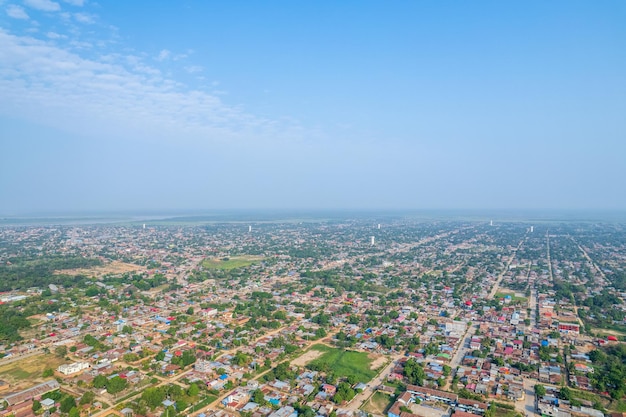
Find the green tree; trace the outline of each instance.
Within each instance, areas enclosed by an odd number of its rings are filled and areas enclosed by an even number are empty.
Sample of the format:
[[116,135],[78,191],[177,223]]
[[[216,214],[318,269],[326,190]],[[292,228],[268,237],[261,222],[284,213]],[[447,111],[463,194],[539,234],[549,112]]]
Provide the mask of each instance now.
[[66,356],[67,354],[67,347],[63,345],[59,346],[58,345],[55,349],[55,355],[60,358],[62,358]]
[[36,412],[43,408],[41,404],[40,401],[36,400],[33,400],[32,409],[33,412]]
[[69,413],[69,417],[80,417],[80,412],[77,407],[74,407],[70,409]]
[[124,390],[127,386],[127,381],[119,376],[116,376],[108,380],[106,388],[107,388],[107,392],[110,394],[115,394],[120,392]]
[[91,391],[88,391],[84,393],[79,403],[80,405],[91,404],[94,402],[95,398],[95,393]]
[[197,384],[193,383],[189,386],[187,393],[190,397],[194,397],[198,395],[200,391],[200,390]]
[[92,382],[93,386],[96,388],[102,388],[106,387],[107,383],[107,378],[103,375],[97,375]]
[[68,413],[71,409],[76,407],[76,403],[74,397],[68,395],[63,398],[60,402],[60,411],[64,413]]
[[534,391],[536,396],[538,397],[542,397],[546,395],[546,387],[540,384],[535,384],[534,387]]

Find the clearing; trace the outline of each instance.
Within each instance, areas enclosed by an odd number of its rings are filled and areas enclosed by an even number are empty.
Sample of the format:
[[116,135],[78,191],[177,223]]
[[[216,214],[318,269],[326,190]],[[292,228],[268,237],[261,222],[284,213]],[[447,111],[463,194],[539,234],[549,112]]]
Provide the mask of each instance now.
[[502,289],[494,295],[495,300],[496,299],[503,298],[506,296],[510,296],[513,303],[518,302],[523,303],[527,303],[527,298],[513,291],[509,291],[503,290]]
[[264,258],[260,256],[232,256],[234,257],[214,258],[210,258],[204,259],[201,263],[201,267],[208,269],[214,269],[229,270],[249,266],[262,260]]
[[365,412],[375,415],[386,415],[387,410],[392,404],[394,400],[390,395],[382,393],[377,391],[365,402],[361,408]]
[[54,272],[54,274],[75,276],[76,275],[81,275],[89,277],[99,277],[110,274],[121,274],[129,272],[143,271],[147,268],[141,266],[117,261],[113,261],[105,265],[88,268],[78,268],[74,269],[58,270]]
[[307,367],[325,372],[331,371],[339,378],[351,376],[356,377],[359,382],[367,383],[376,375],[376,371],[371,369],[372,360],[367,353],[334,348],[319,344],[311,346],[311,350],[321,351],[322,355],[309,363]]
[[297,366],[305,366],[306,364],[319,357],[323,354],[323,352],[316,350],[308,350],[308,351],[292,361],[291,364]]
[[43,371],[48,368],[56,369],[60,365],[67,362],[67,361],[52,354],[41,354],[32,356],[3,365],[0,365],[0,379],[7,381],[11,386],[11,391],[16,391],[33,385],[33,383],[38,383],[51,378],[42,378]]
[[372,361],[370,368],[372,370],[376,370],[380,368],[386,364],[387,360],[387,358],[383,355],[372,353],[371,352],[368,356]]

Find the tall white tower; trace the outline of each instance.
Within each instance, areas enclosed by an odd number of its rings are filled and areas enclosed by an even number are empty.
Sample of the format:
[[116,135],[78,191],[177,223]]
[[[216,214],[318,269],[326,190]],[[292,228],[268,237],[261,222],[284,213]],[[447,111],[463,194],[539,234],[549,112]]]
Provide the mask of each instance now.
[[375,236],[371,236],[370,240],[371,246],[374,246],[375,244]]
[[377,226],[377,230],[378,228],[380,231],[381,225],[382,224],[378,224]]
[[493,220],[490,220],[490,226],[493,226]]
[[532,234],[534,230],[534,226],[530,226],[530,231]]
[[248,232],[251,232],[252,231],[252,227],[253,226],[249,225],[248,230]]
[[146,224],[143,224],[143,229],[146,229]]

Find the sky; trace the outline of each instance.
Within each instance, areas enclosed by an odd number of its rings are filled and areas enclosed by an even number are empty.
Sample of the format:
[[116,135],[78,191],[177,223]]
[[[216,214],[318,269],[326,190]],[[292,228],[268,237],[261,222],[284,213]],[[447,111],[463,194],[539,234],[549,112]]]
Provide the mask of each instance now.
[[323,209],[395,210],[416,209],[515,209],[626,210],[626,3],[622,1],[314,1],[194,1],[0,0],[0,214],[122,210]]

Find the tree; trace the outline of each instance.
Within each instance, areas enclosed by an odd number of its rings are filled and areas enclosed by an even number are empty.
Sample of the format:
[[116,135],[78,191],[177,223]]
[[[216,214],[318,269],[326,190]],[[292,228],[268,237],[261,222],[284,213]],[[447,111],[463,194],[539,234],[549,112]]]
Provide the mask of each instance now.
[[62,358],[66,356],[67,354],[67,347],[63,345],[59,346],[58,345],[55,349],[55,355],[60,358]]
[[36,412],[42,408],[42,407],[41,403],[37,400],[33,400],[32,409],[33,412]]
[[107,381],[107,392],[110,394],[115,394],[120,392],[124,390],[125,389],[127,385],[127,381],[119,376],[116,376]]
[[253,392],[252,397],[252,401],[260,405],[261,406],[267,405],[267,401],[263,393],[260,389],[258,389]]
[[146,402],[147,405],[153,410],[157,407],[164,401],[165,397],[165,392],[163,389],[156,387],[151,387],[145,389],[142,394],[141,399]]
[[534,387],[535,395],[538,397],[542,397],[546,395],[546,387],[540,384],[535,384]]
[[423,367],[424,366],[413,359],[409,359],[405,364],[404,373],[409,383],[415,385],[423,385],[423,379],[426,377]]
[[77,407],[74,407],[70,409],[69,413],[69,417],[80,417],[80,412]]
[[190,397],[194,397],[198,395],[200,391],[199,387],[194,383],[192,383],[189,387],[187,393]]
[[97,375],[92,382],[93,386],[96,388],[104,388],[107,384],[107,378],[103,375]]
[[95,399],[95,393],[91,391],[88,391],[84,393],[79,403],[80,405],[91,404],[92,404]]
[[64,413],[68,413],[71,409],[76,407],[76,403],[74,397],[68,395],[63,398],[60,403],[60,411]]
[[50,368],[46,368],[43,372],[41,376],[45,378],[50,377],[54,375],[54,370]]

